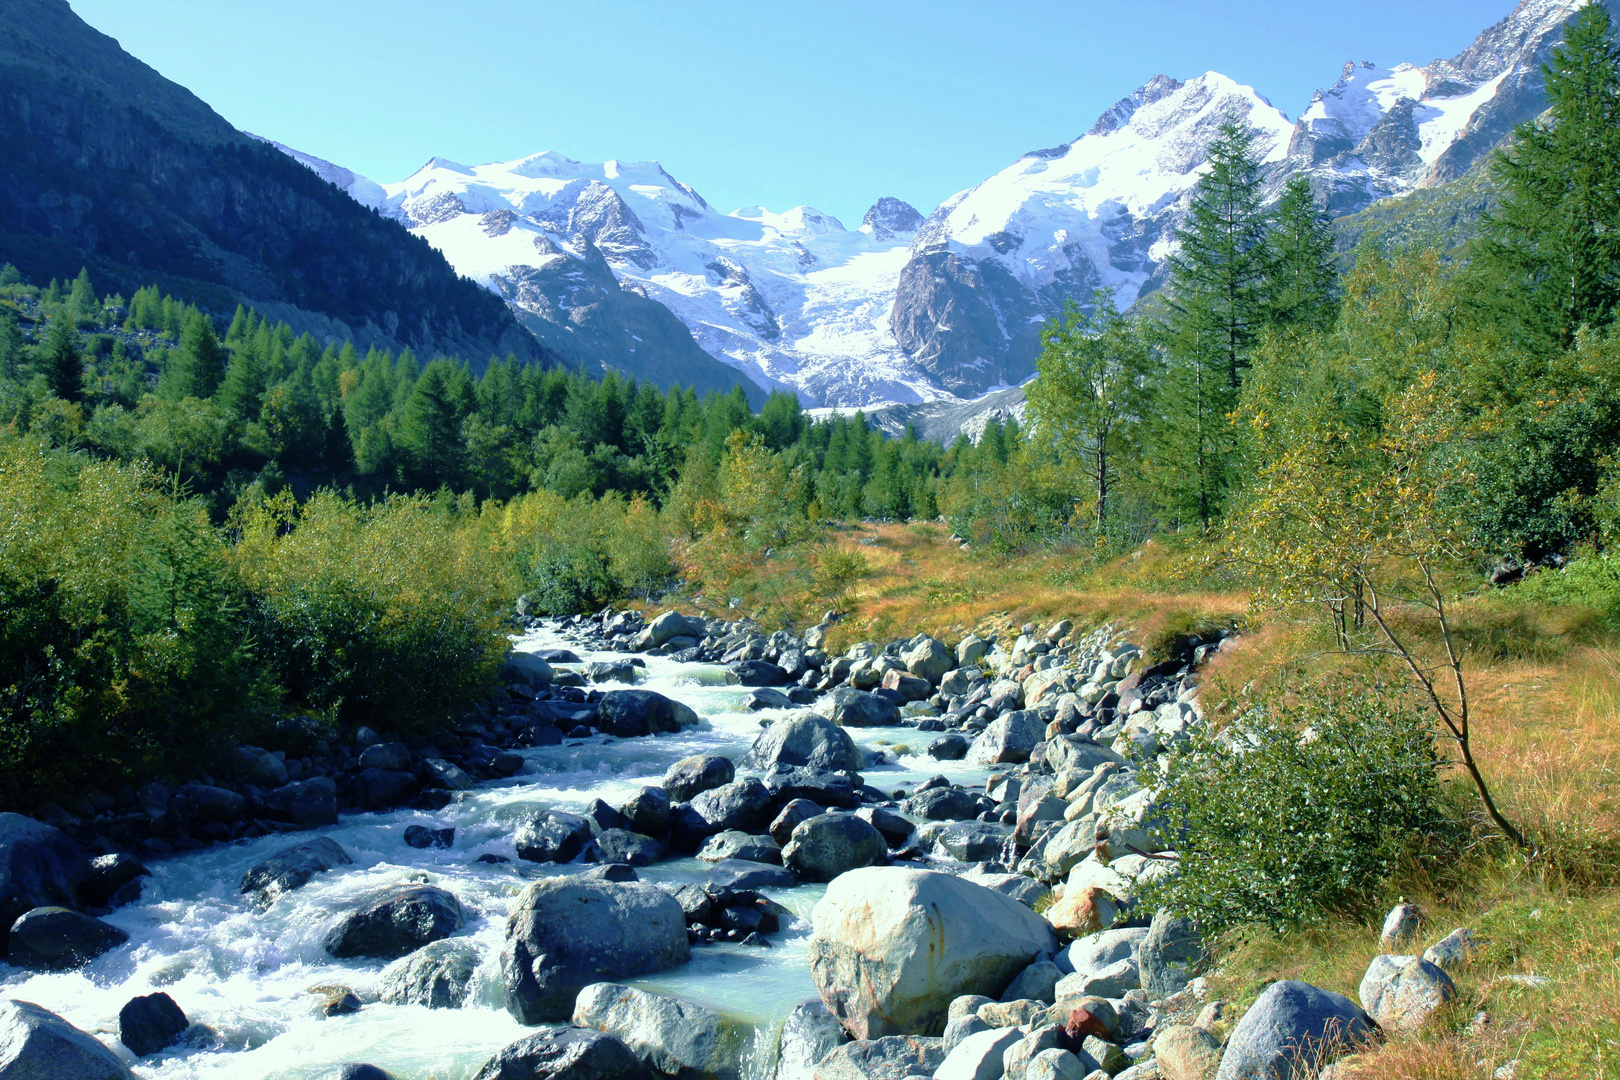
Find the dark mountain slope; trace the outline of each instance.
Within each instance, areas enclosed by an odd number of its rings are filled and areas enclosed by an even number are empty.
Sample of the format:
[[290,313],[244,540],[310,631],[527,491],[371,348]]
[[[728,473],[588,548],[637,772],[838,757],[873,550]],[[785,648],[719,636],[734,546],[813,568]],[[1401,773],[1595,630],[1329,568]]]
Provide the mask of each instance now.
[[456,353],[478,363],[493,353],[537,361],[547,355],[496,296],[458,276],[437,251],[274,149],[239,132],[187,90],[165,79],[78,18],[63,0],[0,0],[0,255],[35,280],[69,276],[88,264],[99,288],[129,291],[149,281],[211,309],[228,311],[240,300],[321,336],[352,336],[358,343],[413,348],[422,354]]

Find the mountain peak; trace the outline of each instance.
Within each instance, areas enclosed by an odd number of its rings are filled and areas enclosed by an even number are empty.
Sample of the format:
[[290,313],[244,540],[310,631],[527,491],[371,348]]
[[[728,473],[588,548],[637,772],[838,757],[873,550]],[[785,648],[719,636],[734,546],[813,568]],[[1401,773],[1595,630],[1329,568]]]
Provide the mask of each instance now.
[[923,223],[923,216],[912,206],[897,198],[886,196],[877,200],[864,215],[861,227],[862,231],[869,231],[876,240],[893,240],[897,234],[914,233]]
[[1123,127],[1139,109],[1169,96],[1182,88],[1186,84],[1161,73],[1155,76],[1131,94],[1117,102],[1102,114],[1086,135],[1106,135]]

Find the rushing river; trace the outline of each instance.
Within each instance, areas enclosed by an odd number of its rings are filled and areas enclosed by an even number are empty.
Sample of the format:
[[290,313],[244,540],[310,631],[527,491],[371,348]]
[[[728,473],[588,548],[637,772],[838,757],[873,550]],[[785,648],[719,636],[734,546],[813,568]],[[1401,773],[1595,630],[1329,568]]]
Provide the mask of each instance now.
[[[464,792],[443,810],[355,814],[314,833],[267,837],[152,863],[141,899],[105,918],[130,935],[130,943],[71,973],[30,974],[0,964],[0,996],[35,1002],[115,1046],[119,1010],[131,997],[162,990],[218,1038],[213,1048],[176,1048],[132,1064],[139,1077],[308,1080],[343,1062],[371,1062],[402,1080],[465,1080],[495,1051],[529,1032],[502,1007],[498,959],[507,911],[524,884],[542,875],[576,873],[585,867],[541,865],[515,860],[511,832],[522,810],[543,806],[580,811],[595,797],[617,806],[643,785],[657,784],[670,763],[694,753],[716,753],[739,760],[775,711],[747,712],[743,687],[728,685],[725,668],[649,657],[638,687],[655,690],[695,708],[705,723],[678,734],[619,741],[602,736],[522,751],[529,762],[518,775]],[[437,883],[458,896],[468,921],[456,936],[476,941],[484,954],[472,1000],[459,1010],[380,1004],[373,993],[385,960],[336,961],[321,946],[330,922],[380,886],[409,880]],[[732,944],[696,944],[685,966],[631,981],[635,985],[697,1001],[753,1021],[765,1046],[789,1009],[816,994],[807,963],[808,917],[824,885],[763,890],[800,917],[763,948]],[[277,851],[318,834],[332,837],[355,859],[354,865],[327,871],[264,910],[238,891],[243,872]],[[848,729],[863,747],[886,750],[897,763],[865,770],[868,784],[888,791],[939,773],[964,784],[983,784],[988,770],[958,762],[936,762],[923,751],[933,735],[908,728]],[[708,864],[686,857],[639,870],[643,881],[683,883],[705,880]],[[452,849],[419,851],[402,842],[407,825],[455,828]],[[353,989],[367,1004],[356,1014],[326,1018],[324,987]],[[547,627],[518,640],[519,650],[577,646]],[[487,852],[514,859],[504,865],[476,862]],[[580,652],[584,661],[610,659],[622,654]],[[760,1059],[751,1071],[768,1076],[768,1063]]]

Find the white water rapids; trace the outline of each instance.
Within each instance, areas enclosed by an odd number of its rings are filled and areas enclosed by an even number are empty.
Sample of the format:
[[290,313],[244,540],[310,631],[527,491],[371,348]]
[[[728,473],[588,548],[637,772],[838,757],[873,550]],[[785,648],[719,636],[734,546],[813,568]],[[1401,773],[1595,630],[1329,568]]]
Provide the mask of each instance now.
[[[468,1080],[495,1051],[530,1032],[502,1007],[498,956],[509,906],[526,883],[541,875],[578,873],[584,866],[539,865],[516,860],[511,834],[520,811],[535,807],[581,810],[595,797],[617,806],[643,785],[658,784],[667,766],[688,754],[716,753],[739,760],[774,711],[743,712],[746,688],[726,685],[726,669],[647,656],[644,677],[635,684],[685,702],[705,719],[700,728],[626,741],[594,736],[523,752],[529,765],[512,779],[482,784],[437,812],[406,810],[346,815],[332,828],[262,838],[153,862],[140,900],[105,917],[131,936],[129,943],[70,973],[29,973],[0,964],[0,996],[38,1003],[113,1046],[142,1078],[169,1080],[309,1080],[344,1062],[367,1062],[386,1068],[399,1080]],[[459,1010],[380,1004],[373,991],[386,960],[335,961],[323,950],[322,939],[334,919],[381,886],[424,879],[457,895],[467,923],[455,936],[476,942],[483,954],[472,1000]],[[763,948],[729,944],[694,944],[688,965],[627,982],[696,1001],[754,1022],[763,1048],[792,1007],[816,995],[807,963],[808,917],[824,885],[762,890],[801,917]],[[117,1041],[117,1013],[129,999],[161,990],[171,995],[191,1020],[215,1031],[219,1044],[212,1049],[177,1048],[137,1061]],[[331,836],[356,863],[326,872],[262,910],[238,889],[245,870],[274,853],[318,835]],[[887,791],[938,773],[965,784],[984,784],[988,770],[958,762],[936,762],[924,752],[934,735],[908,728],[848,729],[861,745],[900,754],[898,764],[865,770],[868,784]],[[637,870],[643,881],[702,882],[709,864],[683,857]],[[452,849],[419,851],[402,842],[407,825],[456,829]],[[353,989],[367,1004],[352,1016],[324,1017],[322,987]],[[519,639],[520,650],[573,645],[548,628]],[[513,859],[504,865],[475,862],[487,852]],[[750,1071],[770,1076],[763,1052]],[[586,661],[622,655],[581,652]]]

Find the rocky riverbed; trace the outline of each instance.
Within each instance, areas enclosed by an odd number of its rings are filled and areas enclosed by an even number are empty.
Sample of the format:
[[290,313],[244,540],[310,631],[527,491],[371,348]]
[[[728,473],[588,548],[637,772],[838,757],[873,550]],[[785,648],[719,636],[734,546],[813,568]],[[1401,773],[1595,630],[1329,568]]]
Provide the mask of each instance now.
[[[1312,1046],[1370,1036],[1377,1026],[1359,1004],[1302,984],[1277,984],[1221,1042],[1220,1005],[1202,1000],[1197,929],[1135,908],[1134,882],[1175,868],[1143,773],[1198,722],[1196,665],[1223,642],[1190,640],[1177,658],[1152,665],[1108,628],[1081,635],[1068,623],[946,644],[924,636],[826,653],[826,624],[799,636],[716,620],[606,612],[596,617],[528,622],[508,662],[506,696],[436,745],[363,730],[348,744],[324,736],[291,751],[241,748],[233,777],[119,795],[113,804],[0,818],[0,917],[11,927],[0,992],[0,1077],[232,1077],[357,1080],[631,1076],[768,1080],[1124,1078],[1256,1077]],[[1445,955],[1388,958],[1360,995],[1380,1023],[1400,1023],[1450,995],[1444,960]]]

